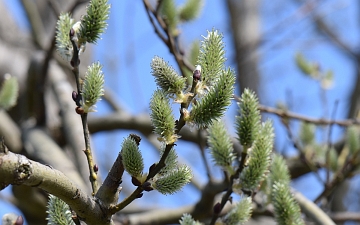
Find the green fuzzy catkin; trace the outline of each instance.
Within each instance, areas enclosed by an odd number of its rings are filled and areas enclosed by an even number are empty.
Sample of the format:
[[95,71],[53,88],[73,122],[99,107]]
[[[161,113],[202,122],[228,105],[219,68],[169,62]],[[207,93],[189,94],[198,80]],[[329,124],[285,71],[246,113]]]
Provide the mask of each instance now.
[[298,204],[295,200],[290,191],[289,185],[284,183],[275,181],[272,188],[272,194],[271,198],[274,208],[275,219],[279,225],[302,225],[305,223],[304,222],[301,218],[301,212],[300,208]]
[[82,88],[82,92],[83,102],[82,108],[83,108],[85,113],[94,111],[95,105],[101,98],[104,94],[104,75],[101,70],[102,68],[101,63],[97,62],[89,66],[84,79],[84,84]]
[[180,20],[186,22],[196,19],[200,14],[201,10],[203,7],[203,0],[188,0],[183,4],[185,5],[181,6],[178,13],[179,17]]
[[286,184],[290,184],[291,179],[290,176],[288,168],[284,159],[281,155],[274,154],[273,157],[270,169],[271,172],[269,177],[270,179],[270,186],[273,186],[274,182],[280,182]]
[[236,128],[238,136],[240,142],[244,147],[245,152],[250,147],[257,137],[260,127],[260,121],[261,119],[260,112],[258,109],[258,105],[259,103],[255,93],[246,88],[245,89],[238,104],[239,108],[240,108],[239,113],[240,115],[236,117]]
[[349,152],[352,154],[354,154],[360,150],[360,134],[359,129],[355,126],[350,126],[347,131],[346,140],[346,142],[349,148]]
[[333,173],[337,172],[339,165],[338,158],[338,154],[335,148],[333,147],[328,150],[329,151],[328,155],[329,154],[328,162],[329,164],[329,168]]
[[164,19],[165,23],[167,24],[168,28],[171,33],[175,32],[178,22],[177,10],[176,8],[175,1],[173,0],[161,0],[160,3],[159,10],[161,14]]
[[14,106],[16,103],[18,98],[19,92],[19,87],[17,78],[9,74],[5,74],[5,78],[1,86],[0,93],[0,108],[7,110]]
[[236,157],[234,153],[233,152],[233,145],[231,141],[230,137],[227,132],[224,125],[221,121],[214,121],[214,123],[209,127],[208,132],[209,132],[208,141],[210,152],[215,163],[220,166],[231,175],[233,173],[232,164],[234,160]]
[[75,225],[75,224],[72,219],[72,215],[69,206],[63,201],[55,196],[54,196],[50,194],[47,207],[49,209],[45,212],[48,214],[46,220],[48,221],[47,224],[50,225]]
[[185,87],[186,82],[186,78],[179,76],[177,72],[166,62],[161,58],[157,56],[156,56],[152,59],[151,66],[151,70],[152,68],[151,74],[155,77],[155,81],[158,86],[166,93],[172,97],[175,95],[182,95],[182,92]]
[[298,203],[294,199],[290,191],[290,182],[291,180],[288,168],[287,169],[286,163],[283,157],[279,155],[274,155],[273,160],[271,166],[270,180],[271,192],[271,200],[274,206],[275,210],[276,219],[278,222],[278,224],[303,224],[300,213],[300,209]]
[[91,0],[88,5],[87,8],[87,14],[82,17],[81,21],[80,38],[89,43],[96,43],[99,38],[100,40],[100,35],[104,32],[107,26],[107,24],[106,20],[108,20],[110,11],[110,5],[107,0]]
[[[177,158],[178,157],[174,148],[175,147],[172,147],[168,155],[165,160],[165,167],[162,168],[158,174],[161,175],[167,174],[168,173],[173,170],[177,168],[178,165]],[[160,158],[161,158],[166,149],[166,145],[163,145],[160,151]]]
[[163,176],[161,176],[153,180],[152,187],[157,190],[161,193],[166,195],[169,194],[173,194],[180,190],[183,186],[190,182],[192,175],[191,171],[189,167],[185,165],[182,165],[177,168],[171,171]]
[[74,21],[69,13],[61,13],[57,22],[56,29],[56,44],[57,50],[63,59],[70,61],[72,57],[73,53],[73,47],[70,40],[69,35],[70,30],[74,24]]
[[251,216],[252,210],[252,202],[251,197],[243,197],[229,213],[225,216],[223,220],[225,225],[239,225],[243,224],[248,221]]
[[315,143],[315,130],[316,128],[314,124],[310,124],[310,123],[303,122],[302,124],[301,122],[300,135],[299,134],[301,143],[305,146],[308,145]]
[[298,53],[297,53],[295,57],[295,60],[297,65],[301,71],[302,72],[306,75],[311,77],[316,78],[318,71],[318,66],[314,63],[310,63],[312,62],[307,61],[303,55],[304,54]]
[[270,155],[272,151],[273,145],[273,140],[274,136],[272,124],[270,121],[266,121],[261,127],[257,138],[253,144],[252,148],[249,154],[248,166],[244,168],[240,176],[240,181],[241,189],[252,191],[256,189],[260,183],[264,178],[266,173],[268,172],[268,168],[271,160]]
[[156,90],[153,95],[150,104],[151,113],[150,115],[152,124],[154,128],[154,132],[160,136],[163,141],[167,144],[172,144],[177,140],[177,136],[175,134],[175,121],[170,105],[169,100],[166,96],[165,92],[162,90]]
[[124,168],[130,175],[139,179],[139,181],[141,177],[144,169],[144,165],[143,158],[137,143],[136,142],[132,137],[127,137],[122,144],[122,148],[120,153],[121,155]]
[[197,62],[202,68],[202,79],[205,87],[211,87],[216,82],[220,75],[224,67],[224,62],[226,61],[225,54],[224,46],[223,37],[218,31],[213,29],[212,31],[208,31],[208,35],[204,39],[201,44],[199,56]]
[[184,215],[183,213],[183,215],[179,221],[180,225],[199,225],[203,224],[199,222],[194,220],[190,214],[185,213]]
[[229,69],[222,71],[220,76],[213,88],[211,88],[209,92],[203,97],[201,99],[198,104],[194,105],[190,113],[190,120],[200,127],[206,127],[212,124],[213,121],[222,117],[227,108],[231,103],[231,99],[234,91],[235,77],[234,72]]

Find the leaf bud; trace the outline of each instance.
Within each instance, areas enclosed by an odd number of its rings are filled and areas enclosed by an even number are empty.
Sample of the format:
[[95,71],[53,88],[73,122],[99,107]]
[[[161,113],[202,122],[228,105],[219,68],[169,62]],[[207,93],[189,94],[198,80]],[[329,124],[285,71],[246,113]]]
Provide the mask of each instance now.
[[201,81],[201,67],[200,65],[196,65],[196,67],[194,71],[193,72],[193,79],[196,81]]
[[213,210],[213,211],[215,214],[219,214],[220,213],[222,209],[221,210],[221,206],[220,202],[218,202],[214,205]]

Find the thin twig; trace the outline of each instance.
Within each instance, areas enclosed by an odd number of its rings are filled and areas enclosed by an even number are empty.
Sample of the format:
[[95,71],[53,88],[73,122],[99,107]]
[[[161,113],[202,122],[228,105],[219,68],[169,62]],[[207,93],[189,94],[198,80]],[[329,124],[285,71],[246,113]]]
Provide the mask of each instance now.
[[[154,28],[156,33],[159,37],[168,47],[170,51],[174,56],[177,63],[182,73],[182,76],[186,77],[185,73],[185,69],[189,69],[187,70],[192,71],[195,69],[194,65],[191,65],[180,52],[182,52],[177,47],[175,43],[175,38],[171,34],[165,22],[157,12],[151,5],[148,0],[143,0],[144,5],[149,17],[150,21],[152,24]],[[150,14],[150,11],[154,18],[155,17],[157,22],[161,28],[162,30],[161,32],[160,29],[159,29],[154,20]],[[161,33],[166,33],[167,37],[166,37]]]
[[[52,58],[53,52],[55,48],[56,40],[56,29],[54,29],[51,42],[50,42],[48,47],[44,50],[46,50],[45,57],[42,68],[42,70],[41,74],[44,80],[45,80],[49,66],[49,63]],[[64,11],[71,13],[81,4],[82,4],[88,1],[82,0],[77,0],[66,10]],[[48,0],[49,5],[50,5],[54,12],[56,17],[58,18],[60,14],[60,11],[53,0]]]
[[[82,115],[81,113],[81,118],[83,126],[83,130],[85,143],[85,148],[84,152],[87,158],[90,175],[89,177],[92,188],[92,195],[94,196],[96,193],[98,189],[97,178],[97,173],[95,170],[95,164],[92,155],[92,150],[91,152],[89,133],[87,122],[87,113],[83,113]],[[73,56],[71,60],[71,64],[73,67],[73,72],[75,77],[77,88],[77,97],[78,99],[82,99],[81,85],[80,86],[79,66],[80,62],[79,57],[79,50],[75,41],[72,33],[75,31],[71,30],[69,33],[70,38],[73,48]]]
[[[179,120],[175,121],[175,128],[174,135],[178,135],[181,129],[185,126],[186,122],[185,119],[184,110],[188,108],[192,100],[196,95],[195,90],[195,88],[198,82],[196,79],[193,79],[192,88],[191,88],[189,97],[186,102],[181,103],[180,116]],[[147,176],[144,183],[148,181],[161,171],[161,169],[165,167],[166,166],[165,161],[169,154],[171,150],[175,145],[175,143],[170,143],[165,146],[165,149],[158,163],[152,168],[151,167]],[[143,190],[144,192],[144,187],[141,185],[136,188],[136,189],[133,193],[118,204],[114,206],[110,207],[109,211],[113,214],[120,211],[121,210],[137,198],[140,198],[142,195]]]
[[332,180],[329,184],[326,185],[322,193],[316,198],[314,202],[317,203],[323,198],[328,196],[334,191],[337,186],[347,178],[351,176],[353,173],[358,167],[359,163],[358,164],[358,159],[360,152],[360,151],[358,151],[354,154],[353,154],[351,158],[343,164],[341,170],[337,171]]
[[304,164],[308,166],[312,172],[314,172],[315,177],[319,180],[320,183],[325,184],[318,171],[318,170],[312,161],[308,160],[303,150],[300,145],[297,141],[292,133],[292,132],[288,123],[283,123],[287,131],[289,138],[293,144],[294,147],[298,150],[300,157],[304,163]]
[[300,114],[284,110],[271,107],[262,105],[261,104],[257,107],[261,112],[273,114],[278,116],[282,118],[286,118],[298,120],[309,123],[317,125],[336,125],[344,127],[346,127],[354,125],[360,125],[360,120],[356,119],[336,120],[330,119],[316,118],[310,117]]
[[92,154],[90,143],[90,138],[87,122],[87,113],[83,113],[82,115],[81,113],[81,118],[83,126],[84,137],[85,141],[85,148],[84,152],[86,156],[88,163],[90,174],[89,178],[91,183],[93,192],[92,195],[94,196],[97,191],[98,191],[97,172],[98,171],[95,171],[96,164],[95,166],[94,160]]
[[241,158],[239,166],[235,173],[230,177],[230,181],[228,186],[228,190],[226,192],[223,196],[220,203],[219,210],[215,213],[213,213],[213,216],[211,220],[210,225],[214,225],[225,205],[229,200],[230,197],[233,192],[233,188],[232,187],[234,183],[235,179],[239,178],[239,177],[241,173],[245,167],[245,164],[247,156],[247,150],[245,149],[244,148],[241,154]]

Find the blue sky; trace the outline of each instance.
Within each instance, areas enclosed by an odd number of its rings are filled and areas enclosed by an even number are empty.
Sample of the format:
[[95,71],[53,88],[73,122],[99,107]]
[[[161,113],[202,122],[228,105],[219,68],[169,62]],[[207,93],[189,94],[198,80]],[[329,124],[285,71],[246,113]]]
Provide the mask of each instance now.
[[[335,119],[345,118],[348,108],[347,102],[352,86],[355,73],[355,69],[351,60],[334,46],[316,30],[312,21],[305,12],[299,11],[299,5],[295,1],[276,0],[272,1],[263,1],[260,9],[262,22],[261,32],[266,35],[259,49],[259,68],[262,80],[261,89],[262,103],[273,107],[280,102],[289,104],[292,111],[315,117],[328,117],[333,109],[335,100],[340,101]],[[148,104],[152,94],[156,88],[153,78],[150,74],[150,61],[156,55],[162,57],[176,68],[175,61],[167,48],[156,35],[149,21],[141,1],[122,1],[110,0],[112,5],[108,29],[94,50],[93,60],[102,62],[106,79],[106,86],[116,93],[120,103],[125,109],[134,114],[149,113]],[[201,35],[206,35],[206,31],[215,28],[223,32],[226,45],[227,66],[232,66],[235,70],[233,46],[231,40],[230,25],[224,0],[208,0],[199,19],[189,24],[182,25],[180,41],[185,49],[195,40],[201,40]],[[328,21],[334,30],[340,34],[342,39],[354,49],[358,49],[357,41],[359,37],[357,17],[358,2],[354,0],[347,0],[341,1],[329,0],[322,2],[316,11]],[[331,69],[334,73],[334,87],[324,93],[328,105],[323,104],[320,97],[321,90],[317,82],[301,74],[295,64],[294,57],[297,52],[302,52],[307,59],[318,62],[324,70]],[[117,155],[123,140],[131,131],[114,131],[94,135],[93,142],[97,157],[101,162],[112,165],[111,161],[107,162],[103,159],[112,159]],[[174,207],[195,202],[199,196],[193,191],[191,186],[187,186],[182,192],[165,198],[155,193],[146,193],[144,198],[136,201],[145,203],[148,197],[152,199],[152,203],[160,206],[164,204]],[[205,175],[197,146],[180,141],[177,148],[180,156],[193,166],[197,173]],[[277,117],[269,116],[274,122],[277,136],[276,143],[277,149],[287,149],[286,155],[293,155],[297,152],[292,148],[285,131]],[[294,182],[294,187],[313,200],[321,190],[319,185],[315,185],[310,192],[308,184],[316,184],[317,180],[310,174]],[[6,0],[7,4],[13,12],[18,22],[23,29],[27,29],[27,23],[18,1]],[[149,166],[157,160],[156,152],[151,145],[143,139],[141,149],[145,154],[146,165]],[[237,107],[234,102],[227,113],[226,121],[229,129],[234,135],[233,122]],[[104,101],[98,104],[98,115],[106,115],[109,111]],[[0,215],[14,209],[0,200]],[[331,140],[337,140],[343,130],[335,126]],[[299,123],[294,122],[293,127],[293,133],[297,131]],[[319,135],[319,140],[323,140],[323,135]],[[219,175],[219,169],[214,172]],[[187,191],[193,193],[188,196]]]

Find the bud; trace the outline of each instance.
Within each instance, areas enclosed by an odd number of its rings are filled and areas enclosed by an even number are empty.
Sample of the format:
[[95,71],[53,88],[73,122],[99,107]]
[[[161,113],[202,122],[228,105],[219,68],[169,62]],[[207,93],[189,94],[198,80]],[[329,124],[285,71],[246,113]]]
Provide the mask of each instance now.
[[136,186],[140,186],[141,184],[141,183],[136,177],[132,176],[132,180],[131,180],[133,185]]
[[98,165],[96,163],[93,167],[94,172],[97,173],[99,168],[98,169]]
[[201,81],[201,67],[200,65],[196,65],[196,67],[194,71],[193,72],[193,79],[196,81]]
[[73,38],[75,34],[75,31],[72,27],[69,32],[70,39],[72,39]]
[[141,140],[141,137],[135,134],[131,134],[129,135],[130,137],[131,138],[135,141],[137,145],[139,145]]
[[219,202],[215,204],[213,208],[213,212],[216,214],[219,214],[221,211],[222,210],[220,202]]
[[24,220],[22,216],[21,215],[17,217],[17,220],[16,220],[14,225],[23,225],[24,224]]
[[72,98],[74,102],[77,102],[78,95],[77,92],[73,91],[72,94]]
[[82,108],[78,106],[78,108],[77,106],[75,110],[77,114],[81,115],[85,113],[83,108]]
[[148,192],[154,190],[154,188],[152,187],[150,182],[144,182],[142,186],[144,190]]
[[80,63],[80,59],[78,59],[77,62],[75,62],[72,60],[70,60],[70,65],[73,67],[77,67]]

